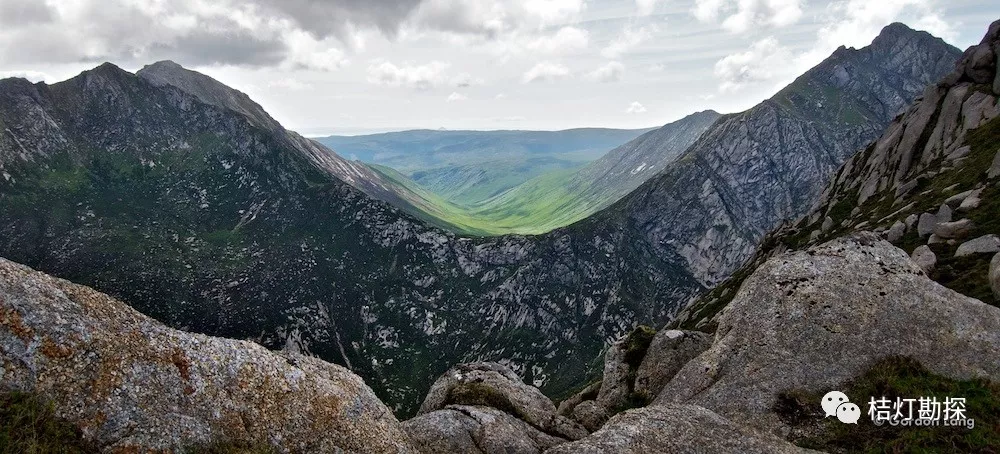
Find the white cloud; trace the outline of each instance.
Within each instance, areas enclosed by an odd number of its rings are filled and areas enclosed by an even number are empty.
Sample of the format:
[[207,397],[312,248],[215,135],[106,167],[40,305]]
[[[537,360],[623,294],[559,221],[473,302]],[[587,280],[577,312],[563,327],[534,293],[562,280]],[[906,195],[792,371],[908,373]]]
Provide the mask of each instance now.
[[468,99],[467,96],[457,92],[453,92],[447,97],[446,101],[449,102],[457,102],[464,101]]
[[769,27],[783,27],[797,22],[802,16],[802,0],[696,0],[695,5],[691,12],[699,21],[715,23],[722,18],[722,27],[733,33],[741,33],[753,29]]
[[585,0],[534,0],[530,1],[508,0],[481,0],[477,1],[459,0],[422,0],[407,24],[415,30],[425,29],[436,30],[460,34],[478,35],[493,38],[505,33],[531,31],[540,31],[546,28],[575,22],[586,7]]
[[524,47],[528,50],[535,52],[555,53],[578,50],[587,48],[589,41],[589,32],[580,28],[571,26],[561,27],[554,35],[540,35],[529,40],[524,43]]
[[272,81],[267,84],[269,88],[279,88],[294,91],[304,91],[313,89],[313,85],[308,83],[302,82],[294,78],[288,78],[280,79]]
[[597,82],[616,82],[620,81],[624,74],[625,68],[623,64],[616,61],[612,61],[602,66],[587,74],[586,79]]
[[0,79],[11,78],[21,78],[26,79],[34,83],[43,82],[51,83],[55,81],[53,77],[43,72],[27,70],[26,71],[13,70],[9,71],[0,71]]
[[651,14],[655,11],[657,4],[661,0],[635,0],[636,5],[638,12],[639,16],[647,16]]
[[938,11],[933,8],[934,0],[881,0],[877,1],[857,0],[848,0],[832,4],[825,13],[828,21],[818,30],[816,43],[812,49],[799,56],[796,60],[796,69],[801,72],[815,65],[827,57],[839,46],[860,48],[869,44],[887,24],[898,21],[903,21],[918,29],[923,29],[937,36],[947,39],[955,39],[957,34],[952,25],[942,20]]
[[452,84],[460,88],[464,88],[476,85],[476,86],[485,84],[485,81],[481,78],[474,77],[468,73],[461,73],[452,80]]
[[660,63],[656,63],[649,66],[647,70],[650,72],[655,73],[663,72],[666,68],[665,64]]
[[755,42],[744,52],[731,54],[718,61],[714,67],[714,76],[720,80],[720,91],[726,93],[736,92],[748,85],[771,80],[778,75],[783,75],[791,70],[788,63],[793,59],[788,51],[773,37],[768,37]]
[[438,61],[433,61],[423,65],[412,65],[406,64],[398,66],[388,61],[382,61],[369,66],[367,79],[370,83],[393,87],[405,87],[420,90],[427,90],[445,84],[448,79],[445,73],[451,64]]
[[564,79],[570,76],[570,70],[565,66],[561,64],[546,61],[538,63],[522,75],[522,83],[541,82],[549,82]]
[[647,112],[647,109],[640,103],[634,100],[625,111],[626,113],[631,114],[639,114]]
[[606,47],[601,51],[601,55],[607,58],[616,58],[638,46],[644,42],[652,38],[653,34],[659,30],[655,25],[649,25],[635,29],[630,26],[626,28]]
[[504,93],[497,93],[499,94],[495,95],[495,99],[499,100],[502,99],[506,99],[508,96]]

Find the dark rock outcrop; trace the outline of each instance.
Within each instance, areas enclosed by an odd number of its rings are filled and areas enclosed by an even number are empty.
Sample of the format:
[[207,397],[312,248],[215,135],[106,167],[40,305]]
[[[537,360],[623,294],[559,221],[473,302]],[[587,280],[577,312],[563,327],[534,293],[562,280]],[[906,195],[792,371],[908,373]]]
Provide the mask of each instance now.
[[662,330],[657,333],[649,347],[636,373],[634,388],[636,393],[653,398],[659,395],[664,387],[686,363],[708,349],[713,339],[712,335],[696,331]]

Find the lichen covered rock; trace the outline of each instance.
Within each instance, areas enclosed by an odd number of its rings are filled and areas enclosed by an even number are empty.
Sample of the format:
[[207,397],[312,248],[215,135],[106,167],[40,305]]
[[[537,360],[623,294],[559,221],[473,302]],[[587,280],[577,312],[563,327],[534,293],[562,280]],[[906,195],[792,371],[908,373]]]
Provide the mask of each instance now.
[[704,408],[692,405],[662,404],[624,412],[612,418],[604,427],[587,438],[550,449],[547,454],[605,454],[697,452],[734,453],[789,453],[808,452],[776,437],[758,432],[750,428],[737,425]]
[[557,414],[557,410],[553,402],[536,388],[523,383],[515,373],[505,366],[498,363],[478,362],[457,365],[445,372],[432,386],[419,411],[418,415],[424,415],[451,405],[470,405],[491,407],[514,416],[543,431],[570,439],[577,439],[585,436],[589,433],[580,425],[563,416]]
[[397,420],[360,377],[341,367],[302,355],[273,353],[254,343],[187,333],[166,327],[107,295],[44,274],[0,258],[0,389],[35,393],[55,403],[56,415],[79,427],[84,437],[104,449],[125,451],[176,450],[220,444],[269,445],[283,451],[308,452],[352,451],[357,452],[400,452],[409,449],[408,439]]
[[933,372],[953,379],[985,378],[1000,380],[1000,310],[946,288],[930,280],[905,253],[870,233],[860,233],[802,251],[779,256],[767,261],[748,278],[721,317],[714,344],[707,351],[688,363],[664,389],[657,402],[680,402],[703,406],[733,420],[766,429],[779,429],[782,424],[772,411],[778,395],[793,388],[814,393],[834,389],[865,371],[871,364],[890,356],[906,356],[914,358]]
[[476,406],[452,405],[443,409],[424,414],[404,422],[403,426],[420,453],[425,454],[443,454],[458,453],[481,454],[537,454],[550,447],[567,442],[567,440],[546,434],[523,421],[507,413],[490,407]]

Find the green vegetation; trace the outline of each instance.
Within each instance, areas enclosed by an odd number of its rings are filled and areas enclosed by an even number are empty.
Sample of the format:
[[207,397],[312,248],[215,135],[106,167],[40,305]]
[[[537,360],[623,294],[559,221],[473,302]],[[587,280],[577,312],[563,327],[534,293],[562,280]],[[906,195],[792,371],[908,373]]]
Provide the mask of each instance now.
[[0,453],[21,454],[72,453],[87,453],[98,452],[97,448],[84,441],[80,432],[75,426],[56,416],[53,404],[34,394],[19,392],[0,392]]
[[[834,453],[843,452],[895,453],[904,452],[940,453],[957,452],[973,452],[992,453],[1000,443],[1000,385],[984,380],[952,380],[930,372],[912,358],[892,357],[876,363],[866,372],[843,386],[835,388],[844,392],[862,409],[862,418],[857,425],[843,424],[833,418],[826,418],[818,404],[825,392],[811,393],[794,390],[784,393],[776,404],[775,411],[792,430],[789,440],[800,446]],[[898,398],[936,397],[940,402],[949,397],[966,399],[966,416],[975,420],[974,428],[941,426],[931,427],[876,425],[866,416],[869,397],[884,397],[894,402]]]
[[579,180],[579,175],[575,169],[556,171],[544,174],[497,196],[475,205],[464,206],[452,202],[422,187],[404,175],[388,167],[376,165],[368,166],[391,181],[418,195],[420,199],[407,201],[421,219],[433,225],[467,235],[486,236],[509,234],[541,234],[573,223],[585,218],[614,201],[610,194],[599,191],[589,191]]

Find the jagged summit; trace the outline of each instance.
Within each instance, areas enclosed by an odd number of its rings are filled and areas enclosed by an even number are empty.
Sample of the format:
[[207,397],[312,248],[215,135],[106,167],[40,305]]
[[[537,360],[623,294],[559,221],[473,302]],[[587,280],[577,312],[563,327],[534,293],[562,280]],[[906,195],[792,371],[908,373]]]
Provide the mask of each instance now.
[[270,130],[276,130],[282,127],[263,108],[244,93],[230,87],[206,75],[187,69],[171,60],[164,60],[144,67],[135,74],[158,86],[172,85],[196,97],[203,102],[220,107],[231,109],[248,117],[258,126]]

